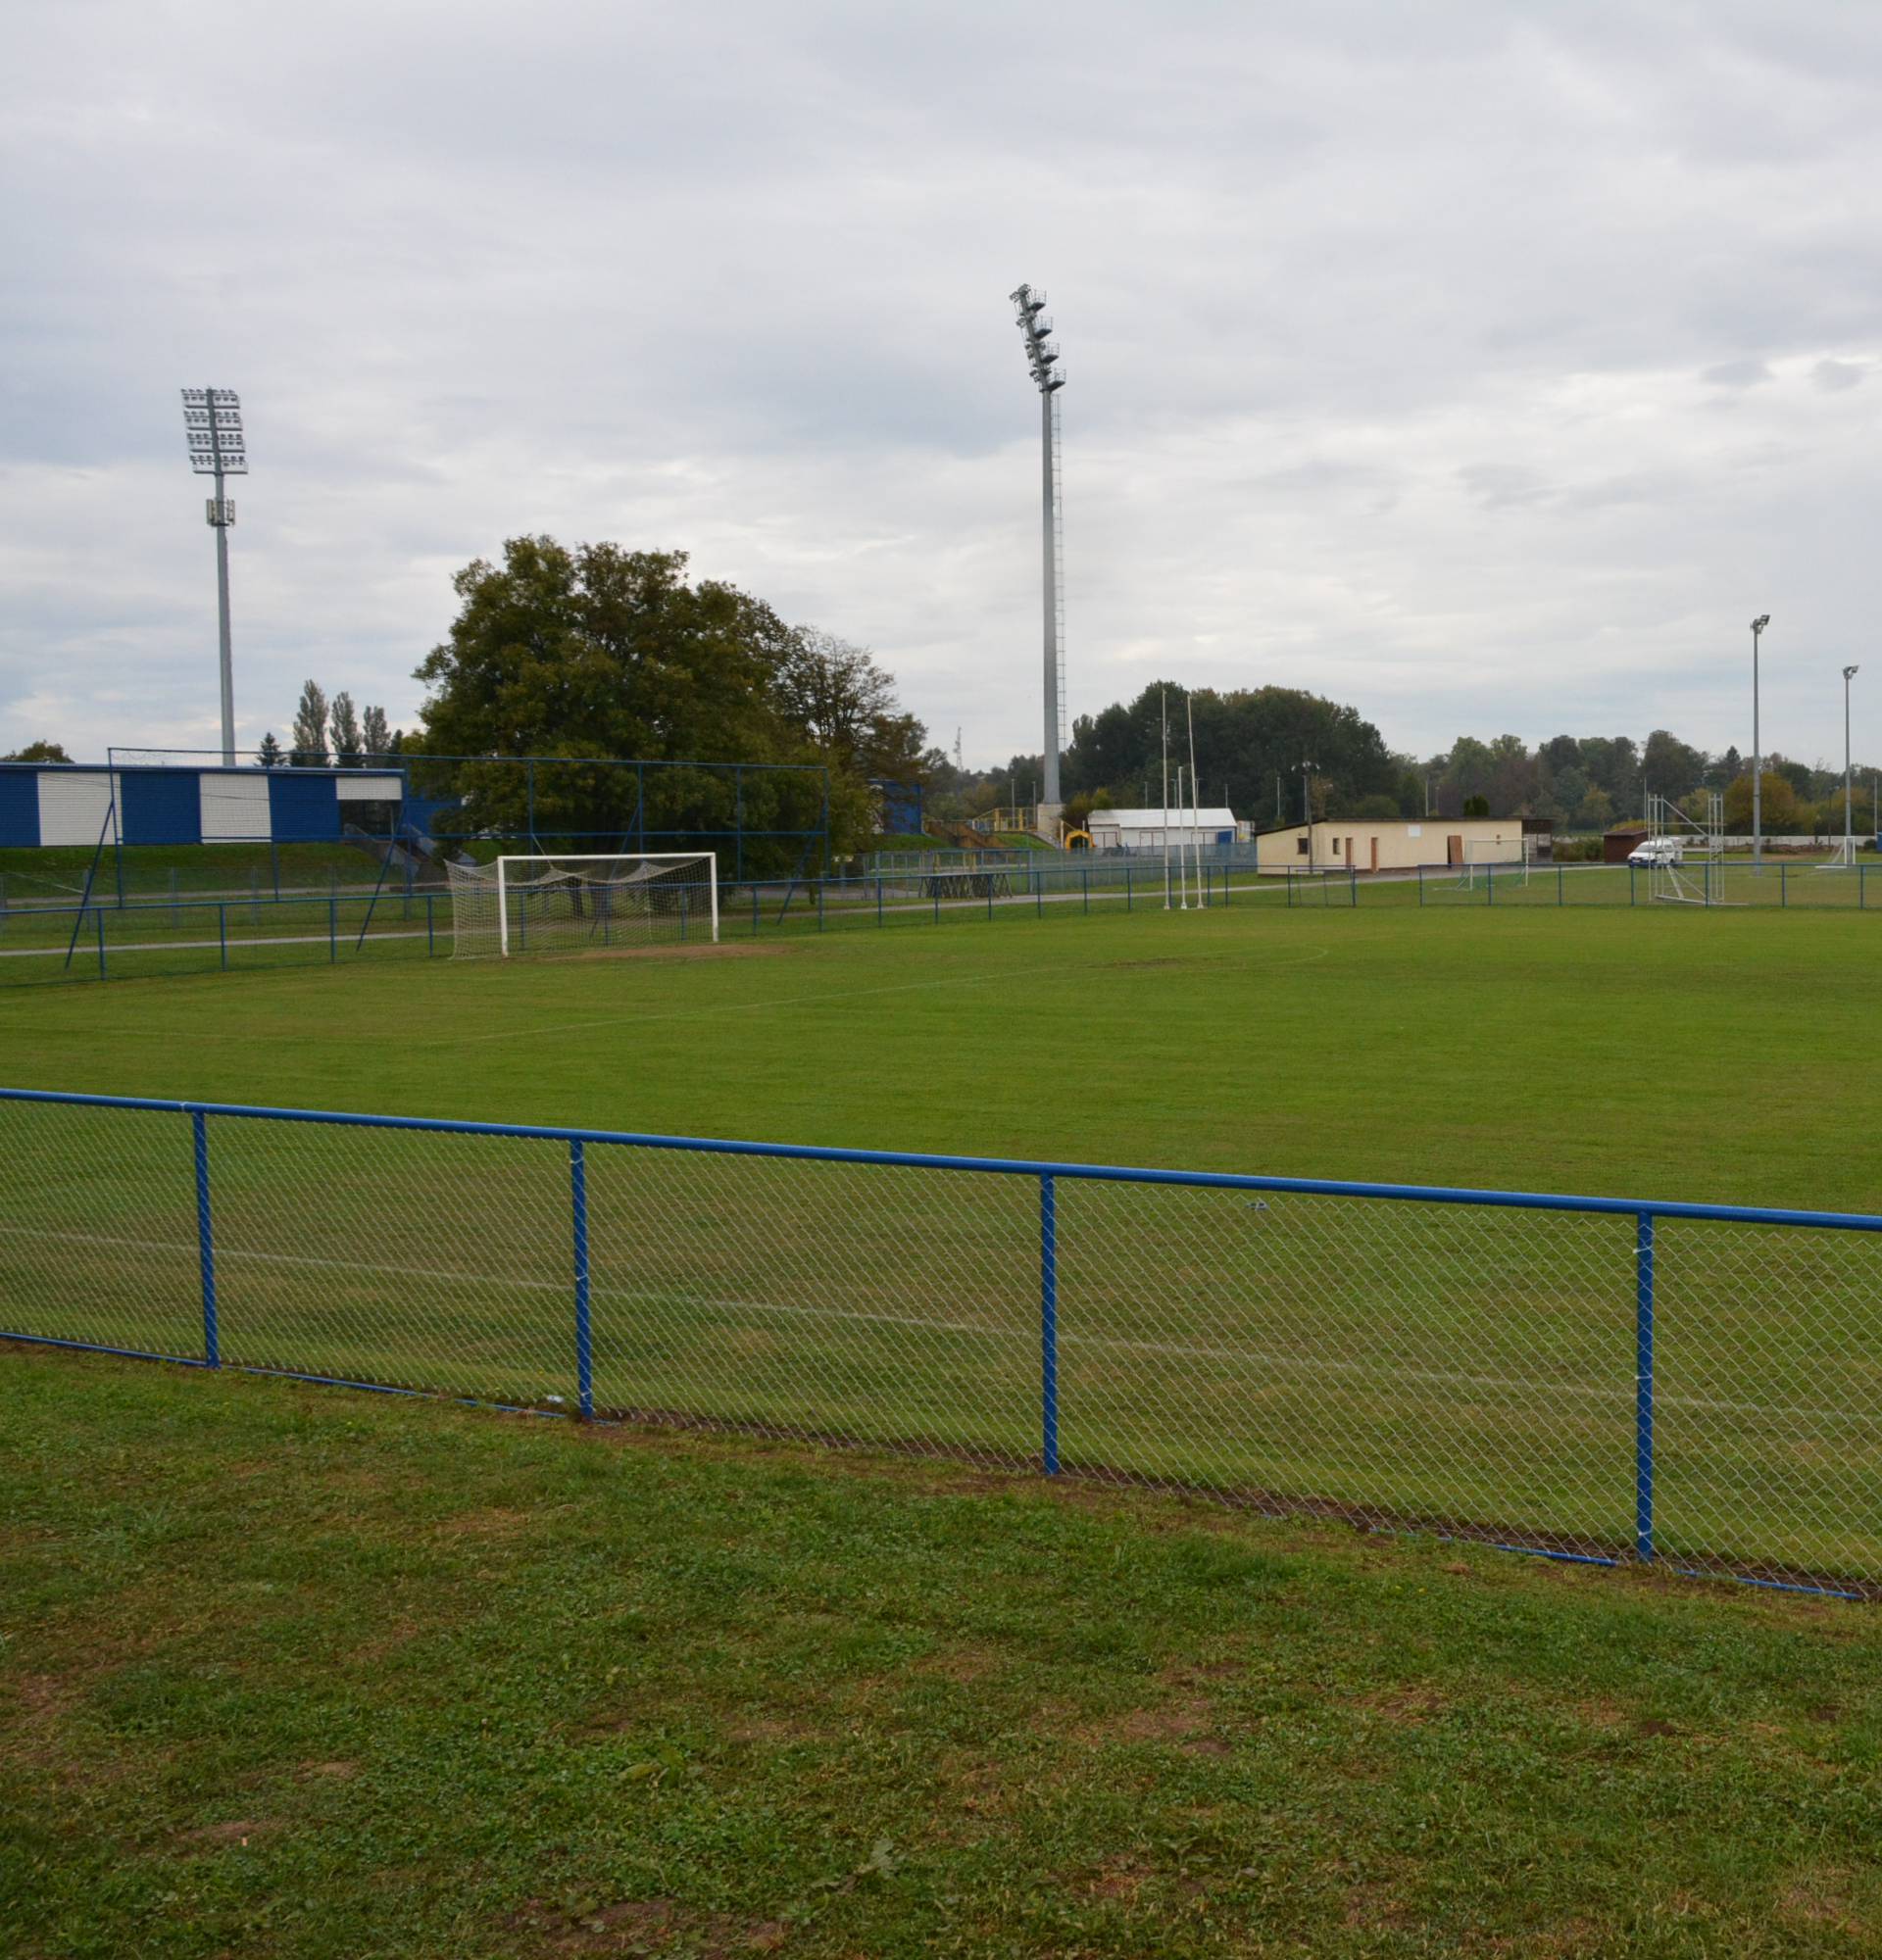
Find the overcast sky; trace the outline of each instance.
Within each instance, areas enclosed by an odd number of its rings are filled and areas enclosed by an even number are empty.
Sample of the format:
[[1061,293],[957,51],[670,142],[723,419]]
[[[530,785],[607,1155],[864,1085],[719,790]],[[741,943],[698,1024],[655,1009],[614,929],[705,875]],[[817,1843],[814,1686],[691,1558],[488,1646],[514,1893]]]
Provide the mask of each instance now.
[[164,0],[21,0],[1,67],[0,751],[44,735],[73,749],[218,740],[213,541],[182,447],[179,385],[238,387],[253,458],[232,538],[238,734],[283,731],[305,676],[415,718],[413,668],[449,625],[452,570],[523,531],[688,550],[695,567],[876,651],[937,740],[987,762],[1040,744],[1038,417],[1007,294],[1023,278],[1048,290],[1062,347],[1070,709],[1090,712],[1161,674],[1217,688],[1281,682],[1354,702],[1397,747],[1426,752],[1461,734],[1675,731],[1708,747],[1750,746],[1749,618],[1764,610],[1766,746],[1841,761],[1843,664],[1858,661],[1857,750],[1882,757],[1882,7],[1857,4],[1433,4],[1350,0],[1292,7],[501,4],[218,7]]

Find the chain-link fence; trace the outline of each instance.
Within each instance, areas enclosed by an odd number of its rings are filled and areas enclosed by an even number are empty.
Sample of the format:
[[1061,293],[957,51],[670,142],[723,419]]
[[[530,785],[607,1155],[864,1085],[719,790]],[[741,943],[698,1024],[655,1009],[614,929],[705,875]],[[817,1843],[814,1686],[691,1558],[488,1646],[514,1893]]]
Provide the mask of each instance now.
[[0,1091],[0,1325],[14,1338],[564,1411],[796,1436],[1206,1493],[1238,1502],[1595,1560],[1655,1560],[1677,1569],[1863,1593],[1882,1591],[1882,1217],[815,1150]]

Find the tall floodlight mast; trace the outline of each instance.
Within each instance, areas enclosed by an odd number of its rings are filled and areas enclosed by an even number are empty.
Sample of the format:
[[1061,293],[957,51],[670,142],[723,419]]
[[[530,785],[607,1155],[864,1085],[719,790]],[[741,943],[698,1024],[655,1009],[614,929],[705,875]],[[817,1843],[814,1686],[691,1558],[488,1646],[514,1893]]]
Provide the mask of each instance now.
[[1061,511],[1061,429],[1058,397],[1066,377],[1057,368],[1060,350],[1050,339],[1053,324],[1044,315],[1046,295],[1022,283],[1011,296],[1024,340],[1028,369],[1041,398],[1044,591],[1044,777],[1039,817],[1041,828],[1056,819],[1061,808],[1060,758],[1065,744],[1065,628],[1060,561],[1064,552]]
[[207,503],[207,522],[216,531],[219,607],[222,742],[223,762],[232,766],[235,760],[235,749],[227,541],[227,530],[235,521],[235,503],[224,496],[224,476],[248,473],[239,399],[234,390],[208,387],[181,389],[186,438],[193,472],[214,476],[215,495]]

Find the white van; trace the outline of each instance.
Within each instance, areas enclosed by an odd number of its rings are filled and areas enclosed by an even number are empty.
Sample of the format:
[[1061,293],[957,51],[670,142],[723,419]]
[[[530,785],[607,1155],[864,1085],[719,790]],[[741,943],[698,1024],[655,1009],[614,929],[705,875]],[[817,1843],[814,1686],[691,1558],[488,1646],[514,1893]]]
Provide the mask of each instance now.
[[1682,860],[1682,844],[1678,838],[1646,838],[1630,853],[1626,861],[1631,866],[1642,868],[1660,868],[1679,865]]

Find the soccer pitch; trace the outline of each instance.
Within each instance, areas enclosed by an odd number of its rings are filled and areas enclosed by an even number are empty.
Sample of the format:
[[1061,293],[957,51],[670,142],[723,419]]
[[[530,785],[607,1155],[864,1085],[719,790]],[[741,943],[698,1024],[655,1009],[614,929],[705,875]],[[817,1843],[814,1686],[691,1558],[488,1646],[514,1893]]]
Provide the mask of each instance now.
[[1075,917],[1016,910],[954,925],[836,932],[696,953],[474,962],[362,963],[18,991],[6,997],[6,1082],[19,1086],[889,1149],[1843,1209],[1872,1208],[1867,1144],[1882,1116],[1882,1077],[1870,1066],[1879,920],[1841,912],[1570,908],[1288,909],[1266,893],[1223,910]]

